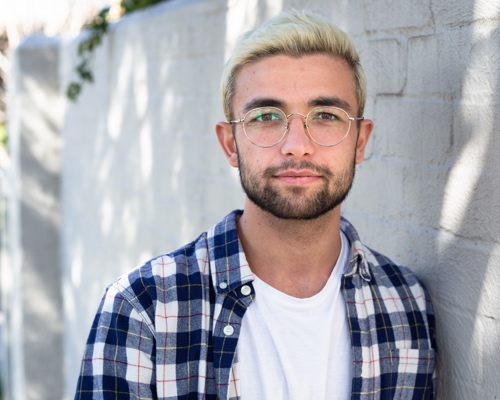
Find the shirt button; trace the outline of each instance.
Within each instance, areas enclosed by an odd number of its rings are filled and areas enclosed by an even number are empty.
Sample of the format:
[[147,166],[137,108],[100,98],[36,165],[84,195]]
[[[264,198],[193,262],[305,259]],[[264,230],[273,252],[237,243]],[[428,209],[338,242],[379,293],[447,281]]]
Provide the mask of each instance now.
[[247,296],[251,294],[251,290],[250,286],[246,285],[245,285],[241,287],[241,293],[245,296]]
[[230,325],[226,325],[223,330],[224,334],[227,336],[231,336],[234,332],[234,328]]
[[226,289],[228,286],[229,285],[225,282],[221,282],[219,285],[219,288],[222,289]]

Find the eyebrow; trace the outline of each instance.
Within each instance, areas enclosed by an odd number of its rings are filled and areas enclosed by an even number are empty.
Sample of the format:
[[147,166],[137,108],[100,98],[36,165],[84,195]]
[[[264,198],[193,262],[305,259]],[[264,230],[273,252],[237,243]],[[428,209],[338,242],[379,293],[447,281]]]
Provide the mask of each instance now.
[[352,108],[348,102],[336,96],[329,97],[325,97],[321,96],[313,99],[308,102],[308,105],[311,107],[325,106],[336,107],[341,108],[348,112],[352,112]]
[[[314,98],[308,101],[308,106],[312,108],[316,107],[327,106],[334,107],[338,107],[343,109],[348,112],[352,112],[352,108],[348,102],[336,96],[322,96]],[[245,113],[255,108],[264,107],[274,107],[282,109],[286,107],[286,103],[284,101],[273,98],[254,98],[249,101],[245,104],[243,108],[243,112]]]
[[271,98],[254,98],[249,101],[245,104],[243,108],[243,112],[245,113],[255,108],[264,107],[269,107],[284,108],[286,104],[282,101],[277,99]]

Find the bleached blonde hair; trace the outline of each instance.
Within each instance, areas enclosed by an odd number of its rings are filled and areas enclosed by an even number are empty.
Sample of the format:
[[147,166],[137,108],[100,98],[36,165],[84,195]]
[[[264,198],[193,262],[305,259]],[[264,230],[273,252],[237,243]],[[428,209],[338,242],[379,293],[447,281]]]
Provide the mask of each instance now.
[[308,11],[288,10],[269,20],[256,29],[243,34],[239,39],[232,53],[223,70],[221,81],[221,86],[224,114],[228,121],[233,120],[232,103],[235,93],[237,76],[242,67],[273,55],[286,55],[297,57],[308,54],[324,53],[344,59],[351,68],[353,73],[358,104],[358,116],[362,116],[366,101],[366,78],[357,52],[354,45],[345,32],[335,26],[322,16]]

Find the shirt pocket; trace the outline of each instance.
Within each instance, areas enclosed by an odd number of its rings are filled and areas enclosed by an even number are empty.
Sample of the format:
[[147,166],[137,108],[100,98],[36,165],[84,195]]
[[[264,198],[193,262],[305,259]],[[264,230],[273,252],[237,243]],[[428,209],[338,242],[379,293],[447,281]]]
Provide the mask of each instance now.
[[404,400],[410,399],[429,400],[433,398],[434,383],[433,378],[435,363],[435,349],[430,349],[387,348],[381,352],[381,393],[387,393],[392,392],[390,397],[386,397],[382,394],[381,399],[391,398],[395,400],[399,399]]

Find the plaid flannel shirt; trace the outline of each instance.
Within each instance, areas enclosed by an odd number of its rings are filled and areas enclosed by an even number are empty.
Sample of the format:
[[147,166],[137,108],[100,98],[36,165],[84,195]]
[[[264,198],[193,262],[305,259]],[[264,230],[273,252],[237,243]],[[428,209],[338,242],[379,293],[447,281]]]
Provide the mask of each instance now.
[[[236,221],[239,211],[235,211],[193,242],[169,254],[154,259],[109,286],[100,305],[89,336],[78,381],[75,399],[130,399],[245,399],[244,393],[240,393],[237,347],[243,315],[254,299],[253,276],[237,236]],[[342,218],[341,228],[351,243],[352,256],[344,272],[342,284],[351,335],[353,363],[352,399],[432,399],[434,390],[434,318],[428,294],[413,273],[405,268],[396,266],[388,259],[362,245],[355,230],[349,222]]]

